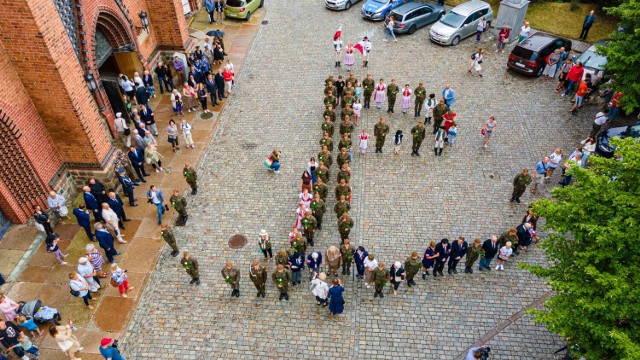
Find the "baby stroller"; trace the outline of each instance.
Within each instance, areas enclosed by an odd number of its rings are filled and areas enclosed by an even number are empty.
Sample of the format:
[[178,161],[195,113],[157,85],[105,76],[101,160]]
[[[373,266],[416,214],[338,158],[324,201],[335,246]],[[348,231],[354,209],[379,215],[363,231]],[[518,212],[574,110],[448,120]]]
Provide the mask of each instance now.
[[25,316],[31,316],[36,324],[43,324],[52,322],[59,326],[60,324],[61,317],[57,309],[45,306],[42,306],[41,300],[33,300],[26,303],[22,301],[17,304],[19,304],[18,313]]

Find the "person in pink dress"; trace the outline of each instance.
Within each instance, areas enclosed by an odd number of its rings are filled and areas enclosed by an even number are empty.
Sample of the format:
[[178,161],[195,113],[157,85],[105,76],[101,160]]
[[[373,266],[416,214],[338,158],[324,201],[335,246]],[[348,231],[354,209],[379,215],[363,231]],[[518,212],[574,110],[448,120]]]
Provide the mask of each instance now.
[[312,196],[307,188],[304,188],[300,194],[299,196],[300,200],[300,201],[306,209],[310,209],[311,201],[313,200],[313,196]]
[[362,155],[365,155],[368,145],[368,140],[370,137],[371,136],[367,133],[366,129],[363,129],[362,134],[360,134],[359,139],[359,147]]
[[386,99],[386,91],[387,87],[383,79],[379,79],[379,83],[375,88],[374,96],[374,100],[376,103],[376,107],[377,109],[381,109],[382,102],[383,103]]
[[345,54],[344,61],[347,68],[347,71],[350,72],[355,62],[355,58],[353,45],[352,43],[348,43],[346,48],[345,50]]
[[0,310],[4,315],[6,321],[13,321],[17,316],[17,312],[19,305],[14,301],[2,293],[0,293]]
[[411,107],[412,103],[411,99],[412,91],[409,87],[409,84],[406,84],[404,88],[402,89],[401,94],[402,98],[401,96],[400,106],[401,104],[403,114],[406,114]]
[[298,204],[298,208],[296,210],[296,221],[295,225],[296,229],[300,230],[302,227],[302,223],[301,221],[305,214],[307,209],[306,208],[303,202],[299,202]]

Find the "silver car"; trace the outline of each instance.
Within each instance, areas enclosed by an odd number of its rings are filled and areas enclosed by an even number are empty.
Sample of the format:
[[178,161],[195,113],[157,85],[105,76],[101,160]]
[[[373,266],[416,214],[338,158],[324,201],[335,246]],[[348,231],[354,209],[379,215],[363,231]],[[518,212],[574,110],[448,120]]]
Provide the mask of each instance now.
[[336,10],[347,10],[354,4],[362,0],[325,0],[325,7],[329,9]]
[[436,23],[430,28],[430,39],[435,42],[444,45],[456,45],[463,39],[476,33],[477,25],[481,18],[484,17],[487,24],[487,30],[493,19],[493,13],[489,4],[483,1],[477,0],[473,0],[462,4],[452,9]]
[[412,34],[419,28],[425,26],[438,20],[445,14],[444,6],[437,3],[429,2],[422,3],[420,2],[409,2],[391,11],[386,17],[394,16],[395,21],[394,26],[394,33],[405,33]]

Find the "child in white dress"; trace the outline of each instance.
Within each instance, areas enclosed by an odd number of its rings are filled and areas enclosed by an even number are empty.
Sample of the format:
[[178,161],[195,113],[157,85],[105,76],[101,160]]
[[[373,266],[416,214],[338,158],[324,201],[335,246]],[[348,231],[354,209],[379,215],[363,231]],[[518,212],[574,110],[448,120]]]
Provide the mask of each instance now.
[[353,103],[352,109],[354,113],[354,125],[357,126],[361,115],[362,105],[360,99],[356,99],[354,105]]
[[366,150],[368,146],[368,139],[371,137],[367,133],[366,129],[363,129],[362,133],[359,137],[359,147],[362,155],[364,155],[366,154]]

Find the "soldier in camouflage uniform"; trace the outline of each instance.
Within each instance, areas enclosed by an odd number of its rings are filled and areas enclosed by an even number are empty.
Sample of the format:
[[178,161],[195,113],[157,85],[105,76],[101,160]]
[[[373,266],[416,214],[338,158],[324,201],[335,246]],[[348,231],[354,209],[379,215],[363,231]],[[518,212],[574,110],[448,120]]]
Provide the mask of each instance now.
[[325,202],[321,199],[321,195],[317,192],[315,192],[315,185],[314,188],[314,199],[310,205],[312,212],[313,216],[317,222],[317,229],[320,230],[322,229],[322,222],[323,216],[326,211],[326,207]]
[[338,226],[339,232],[341,236],[341,243],[343,243],[345,239],[349,238],[349,236],[350,232],[354,225],[354,221],[349,217],[348,213],[344,213],[340,219],[338,221]]
[[339,171],[337,175],[337,181],[340,183],[341,179],[345,179],[345,182],[348,183],[350,182],[351,172],[350,167],[349,169],[348,163],[344,163]]
[[[351,161],[348,155],[349,155],[352,145],[351,136],[350,138],[351,133],[347,132],[348,133],[344,133],[341,137],[341,139],[338,145],[338,149],[342,149],[345,148],[347,152],[347,162]],[[344,162],[340,167],[344,166]],[[340,152],[338,155],[340,156]]]
[[330,91],[325,97],[323,102],[325,106],[331,105],[334,108],[336,108],[337,99]]
[[382,298],[384,297],[383,290],[386,283],[388,279],[388,271],[384,267],[384,263],[379,262],[378,267],[373,272],[370,279],[374,282],[375,286],[375,291],[374,298],[378,296]]
[[351,134],[354,132],[355,128],[354,124],[350,121],[350,117],[346,116],[340,125],[340,134],[341,136],[347,133]]
[[419,152],[418,152],[422,142],[426,136],[426,130],[424,127],[422,120],[420,120],[417,125],[412,128],[411,133],[413,137],[412,154],[410,155],[415,156],[420,156]]
[[180,194],[179,190],[174,189],[173,194],[169,199],[175,211],[177,211],[179,215],[179,221],[186,222],[188,216],[187,209],[187,202],[185,198]]
[[253,260],[249,272],[250,278],[256,288],[257,292],[257,297],[263,296],[263,299],[266,295],[266,290],[267,272],[265,267],[260,265],[258,260]]
[[374,80],[370,74],[367,74],[367,75],[366,79],[362,82],[363,88],[363,93],[364,101],[363,108],[370,108],[370,102],[373,91],[375,84]]
[[353,73],[349,73],[349,75],[345,81],[345,83],[349,83],[350,82],[353,88],[355,88],[358,82],[356,77],[355,77]]
[[351,104],[346,104],[346,106],[342,109],[340,117],[343,122],[345,121],[345,118],[353,119],[353,118],[355,114],[352,108]]
[[170,246],[172,250],[171,255],[172,257],[176,257],[179,253],[178,247],[175,238],[172,228],[167,224],[163,224],[161,227],[161,236],[164,241]]
[[328,189],[326,185],[324,184],[324,180],[320,177],[318,177],[316,182],[313,186],[313,188],[314,194],[318,194],[323,202],[327,200],[326,199],[328,194]]
[[184,267],[188,275],[190,275],[192,279],[190,284],[200,285],[199,274],[198,264],[197,260],[189,255],[188,251],[184,251],[181,261],[182,266]]
[[333,75],[329,75],[325,80],[324,82],[325,86],[328,86],[329,82],[333,83],[335,81]]
[[329,135],[327,132],[323,133],[323,137],[319,142],[320,146],[326,146],[328,150],[332,152],[333,150],[333,145],[334,147],[333,141]]
[[325,117],[325,122],[322,124],[321,128],[324,134],[324,132],[327,132],[329,135],[329,137],[332,137],[334,133],[335,129],[335,127],[329,115],[328,115],[326,116]]
[[345,92],[345,96],[344,96],[342,101],[341,104],[342,109],[343,109],[347,106],[349,106],[352,108],[354,103],[355,103],[356,98],[353,96],[354,92],[350,90],[346,90]]
[[336,116],[336,114],[333,108],[333,106],[326,106],[326,109],[323,113],[323,117],[329,116],[332,122],[335,122]]
[[419,118],[424,103],[426,99],[427,93],[426,95],[426,90],[422,82],[420,82],[418,87],[414,90],[415,100],[415,112],[414,116]]
[[514,228],[512,228],[500,235],[498,239],[499,245],[500,248],[506,245],[506,244],[509,240],[512,244],[512,249],[516,249],[513,253],[518,254],[520,253],[516,253],[516,251],[518,247],[519,239],[517,236],[517,230]]
[[334,97],[336,97],[337,100],[337,89],[333,84],[333,82],[328,82],[324,90],[325,97],[327,94],[332,93]]
[[376,153],[382,153],[382,148],[384,145],[386,137],[390,130],[389,126],[385,122],[384,118],[381,117],[378,123],[374,127],[374,135],[376,139]]
[[529,169],[525,169],[515,177],[513,181],[513,189],[512,196],[510,202],[517,201],[515,202],[520,203],[520,196],[522,196],[526,190],[527,186],[532,182],[532,178],[529,174]]
[[292,254],[296,252],[296,251],[301,254],[305,255],[306,253],[307,248],[308,244],[306,238],[303,238],[301,234],[298,233],[295,238],[291,241]]
[[328,182],[330,177],[330,173],[329,169],[325,166],[323,162],[320,162],[318,167],[314,170],[314,174],[316,175],[317,179],[322,179],[323,182],[326,183]]
[[189,163],[186,163],[184,168],[183,171],[183,175],[192,190],[190,195],[196,195],[198,186],[197,185],[197,174],[195,170],[196,169],[193,169]]
[[433,123],[433,134],[435,134],[442,124],[444,114],[448,111],[444,99],[441,99],[438,105],[437,104],[433,110],[434,125]]
[[232,262],[227,261],[225,266],[221,271],[222,276],[224,280],[232,289],[231,296],[239,297],[240,295],[239,291],[240,273],[240,269],[234,268]]
[[406,273],[406,278],[408,287],[411,287],[413,285],[417,285],[415,281],[413,280],[415,276],[420,270],[422,268],[422,264],[421,259],[415,250],[411,255],[411,256],[406,259],[404,266]]
[[314,234],[317,227],[317,220],[311,215],[311,211],[307,210],[304,217],[301,220],[303,232],[310,246],[314,247]]
[[348,239],[344,239],[343,243],[340,247],[340,252],[342,255],[342,275],[351,275],[350,268],[354,260],[355,249],[353,245],[350,244],[350,240]]
[[289,266],[289,255],[288,255],[286,250],[285,249],[281,249],[276,255],[275,260],[276,261],[276,265],[282,265],[286,267],[287,269]]
[[291,275],[289,270],[285,269],[283,265],[279,264],[277,267],[277,270],[272,273],[272,279],[274,283],[277,287],[280,294],[279,300],[281,301],[284,297],[288,302],[289,298],[288,294],[289,284],[291,280]]
[[322,146],[322,151],[319,152],[317,157],[319,163],[324,163],[324,165],[328,168],[330,168],[332,164],[332,155],[331,153],[326,146]]
[[346,201],[346,197],[345,195],[341,195],[339,199],[334,205],[334,213],[335,213],[338,220],[346,213],[351,209],[350,203]]
[[388,108],[387,113],[394,113],[394,106],[396,101],[397,93],[399,92],[399,88],[396,83],[394,78],[393,80],[392,78],[390,86],[389,84],[387,88]]
[[341,168],[344,163],[350,162],[350,156],[348,152],[346,147],[341,147],[336,159],[338,166]]
[[344,179],[343,178],[337,186],[336,184],[335,192],[336,200],[340,199],[341,197],[342,196],[346,196],[345,197],[348,201],[351,193],[351,189]]

